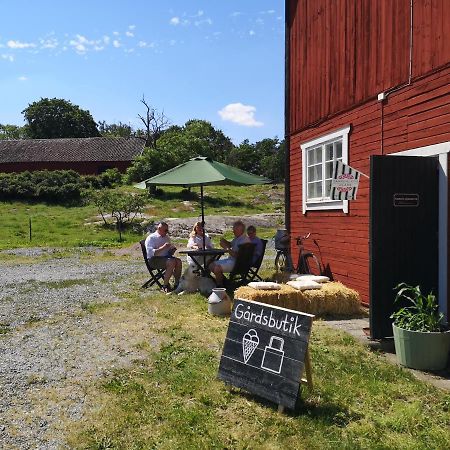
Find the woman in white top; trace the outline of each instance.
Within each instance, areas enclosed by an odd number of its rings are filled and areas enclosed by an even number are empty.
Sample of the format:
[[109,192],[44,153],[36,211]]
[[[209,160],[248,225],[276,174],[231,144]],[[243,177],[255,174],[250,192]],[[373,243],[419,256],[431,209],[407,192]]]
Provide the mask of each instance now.
[[[187,248],[195,250],[203,249],[203,237],[204,231],[202,226],[202,222],[196,222],[191,233],[190,232]],[[205,233],[205,249],[212,249],[213,247],[210,237]],[[195,265],[194,261],[187,255],[187,262],[192,265]]]

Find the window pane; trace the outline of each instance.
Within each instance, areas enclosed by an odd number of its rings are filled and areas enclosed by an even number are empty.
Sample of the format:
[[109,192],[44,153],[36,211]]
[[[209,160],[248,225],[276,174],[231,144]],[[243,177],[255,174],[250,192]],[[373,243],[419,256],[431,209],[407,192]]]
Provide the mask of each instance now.
[[309,182],[313,181],[317,181],[322,179],[322,165],[320,164],[308,168],[308,180]]
[[308,166],[314,164],[321,163],[322,159],[322,151],[321,147],[319,147],[308,150],[308,160],[307,162]]
[[342,158],[342,142],[340,141],[335,143],[335,158],[338,159]]
[[308,198],[315,198],[322,197],[322,182],[316,182],[312,183],[308,183]]
[[332,177],[333,163],[334,162],[326,162],[325,165],[325,178],[330,178]]
[[326,161],[334,160],[333,159],[333,143],[329,144],[327,144],[325,148],[325,157]]
[[325,190],[324,197],[330,197],[331,184],[331,180],[327,180],[325,183]]
[[315,154],[314,149],[310,149],[309,151],[308,149],[307,164],[308,166],[311,165],[315,164]]

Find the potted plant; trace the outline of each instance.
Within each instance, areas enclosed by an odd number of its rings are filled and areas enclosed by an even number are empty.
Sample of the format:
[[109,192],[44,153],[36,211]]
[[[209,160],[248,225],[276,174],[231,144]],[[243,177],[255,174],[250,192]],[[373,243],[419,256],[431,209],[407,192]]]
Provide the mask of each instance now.
[[401,283],[394,288],[397,292],[395,303],[406,302],[406,306],[402,307],[391,315],[393,322],[393,329],[395,349],[398,361],[402,365],[411,368],[423,370],[440,370],[446,368],[450,347],[450,332],[443,321],[444,317],[439,311],[439,307],[435,295],[431,292],[427,295],[422,293],[419,286],[414,287],[405,283]]

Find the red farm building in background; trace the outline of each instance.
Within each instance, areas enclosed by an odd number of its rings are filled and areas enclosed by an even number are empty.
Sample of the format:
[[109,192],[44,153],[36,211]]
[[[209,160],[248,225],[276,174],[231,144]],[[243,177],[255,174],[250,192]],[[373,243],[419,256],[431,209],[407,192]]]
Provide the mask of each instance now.
[[[288,144],[287,211],[287,225],[293,237],[310,232],[320,245],[324,264],[328,264],[335,278],[358,291],[364,304],[370,304],[370,216],[369,200],[372,180],[361,178],[357,199],[353,201],[331,201],[328,195],[333,161],[341,160],[367,175],[371,174],[370,159],[373,155],[435,156],[439,163],[438,235],[439,267],[439,299],[441,308],[446,312],[448,305],[448,205],[448,154],[450,147],[450,0],[286,0],[286,140]],[[295,261],[297,249],[294,242],[292,249]],[[422,243],[417,242],[417,252]]]
[[17,172],[41,170],[67,170],[71,169],[81,174],[99,174],[108,169],[116,168],[123,173],[143,151],[145,144],[145,140],[140,138],[132,138],[94,137],[89,138],[33,139],[11,140],[0,140],[0,172]]

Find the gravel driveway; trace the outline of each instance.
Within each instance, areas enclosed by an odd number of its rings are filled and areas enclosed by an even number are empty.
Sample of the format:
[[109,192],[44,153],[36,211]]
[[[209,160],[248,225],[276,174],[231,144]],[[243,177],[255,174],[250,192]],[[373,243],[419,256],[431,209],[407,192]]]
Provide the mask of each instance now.
[[136,335],[157,346],[158,340],[150,333],[152,317],[130,320],[128,316],[103,317],[102,313],[90,314],[87,310],[89,305],[122,300],[120,293],[135,290],[145,278],[144,266],[140,259],[115,260],[109,261],[88,260],[74,256],[69,258],[53,259],[27,264],[1,263],[0,286],[0,449],[54,449],[64,447],[64,432],[71,421],[79,419],[83,412],[87,386],[101,376],[109,373],[112,369],[129,365],[131,361],[144,357],[137,348]]

